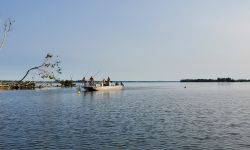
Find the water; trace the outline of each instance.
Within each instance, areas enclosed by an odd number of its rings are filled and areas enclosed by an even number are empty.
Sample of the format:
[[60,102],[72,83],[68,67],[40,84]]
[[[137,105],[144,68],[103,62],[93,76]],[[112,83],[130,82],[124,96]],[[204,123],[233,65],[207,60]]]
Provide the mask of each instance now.
[[125,83],[126,87],[123,91],[101,92],[83,92],[78,96],[76,90],[69,88],[19,91],[0,91],[0,149],[250,149],[250,83],[177,83],[168,82],[166,83]]

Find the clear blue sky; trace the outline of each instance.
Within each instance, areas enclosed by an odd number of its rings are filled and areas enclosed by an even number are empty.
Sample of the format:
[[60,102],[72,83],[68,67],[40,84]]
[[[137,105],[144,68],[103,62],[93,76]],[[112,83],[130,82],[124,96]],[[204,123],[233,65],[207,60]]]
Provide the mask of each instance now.
[[124,1],[112,0],[44,0],[37,1],[33,0],[2,0],[0,4],[0,18],[2,19],[10,17],[16,20],[14,30],[10,33],[5,45],[0,51],[0,65],[1,69],[0,79],[20,79],[28,68],[40,64],[44,56],[49,52],[60,56],[62,61],[63,74],[59,77],[68,79],[72,73],[74,79],[80,79],[87,72],[92,75],[99,71],[97,78],[111,76],[111,79],[118,80],[178,80],[184,78],[208,78],[225,77],[229,76],[235,78],[250,78],[250,0],[128,0]]

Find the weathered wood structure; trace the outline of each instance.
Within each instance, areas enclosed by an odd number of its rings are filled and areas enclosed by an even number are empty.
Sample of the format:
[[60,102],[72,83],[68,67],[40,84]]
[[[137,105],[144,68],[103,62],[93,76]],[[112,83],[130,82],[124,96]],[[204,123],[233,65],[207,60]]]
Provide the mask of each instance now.
[[0,89],[12,90],[17,89],[35,89],[35,82],[29,81],[25,81],[27,82],[0,82]]

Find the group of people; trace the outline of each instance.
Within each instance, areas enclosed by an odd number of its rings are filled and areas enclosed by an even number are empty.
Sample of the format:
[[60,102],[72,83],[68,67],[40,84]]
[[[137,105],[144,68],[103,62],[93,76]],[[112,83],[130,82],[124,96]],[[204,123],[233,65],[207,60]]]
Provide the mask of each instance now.
[[102,85],[105,86],[109,86],[111,81],[110,80],[109,76],[106,81],[104,78],[102,81]]
[[94,78],[91,76],[88,82],[85,78],[86,77],[83,77],[82,82],[85,86],[87,83],[91,86],[94,86],[95,84]]
[[[85,78],[84,76],[82,80],[82,81],[85,86],[87,82],[89,85],[90,86],[95,86],[95,81],[93,77],[91,76],[88,82]],[[106,81],[106,79],[103,79],[101,82],[102,87],[103,86],[110,86],[111,85],[111,81],[109,76]],[[119,85],[119,81],[118,83],[117,81],[115,84],[116,86]],[[124,86],[122,82],[120,82],[121,87],[122,86]]]

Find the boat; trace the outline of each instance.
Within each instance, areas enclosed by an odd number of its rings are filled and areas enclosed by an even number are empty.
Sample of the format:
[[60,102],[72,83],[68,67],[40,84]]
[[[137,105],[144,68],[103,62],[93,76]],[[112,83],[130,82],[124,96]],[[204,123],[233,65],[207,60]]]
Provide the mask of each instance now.
[[87,91],[94,91],[109,90],[119,90],[123,89],[123,86],[119,85],[115,85],[105,86],[100,86],[96,85],[94,86],[83,86],[84,90]]
[[109,76],[107,80],[103,79],[102,81],[94,81],[93,77],[89,77],[91,78],[87,81],[88,80],[83,79],[83,83],[82,88],[86,91],[94,91],[111,90],[122,90],[124,86],[122,82],[111,82]]

